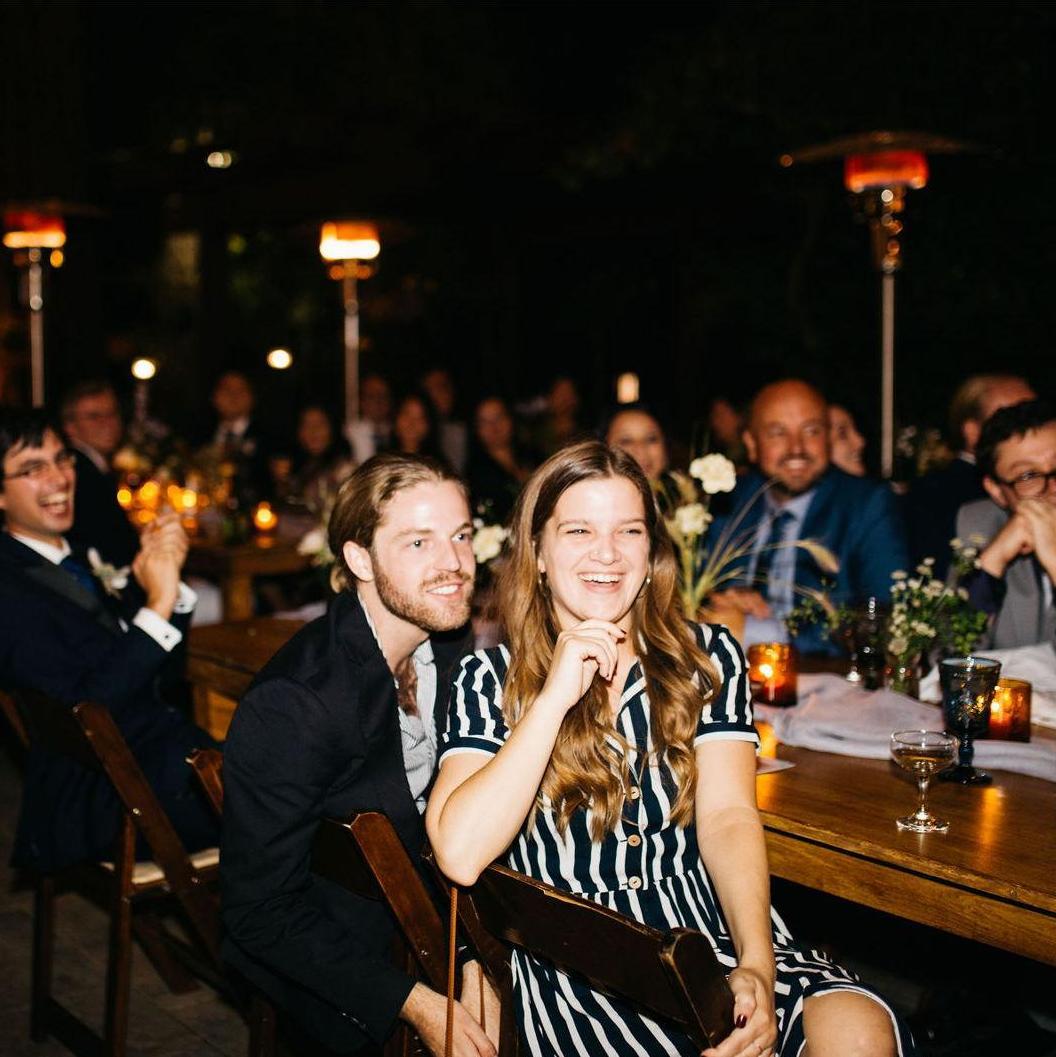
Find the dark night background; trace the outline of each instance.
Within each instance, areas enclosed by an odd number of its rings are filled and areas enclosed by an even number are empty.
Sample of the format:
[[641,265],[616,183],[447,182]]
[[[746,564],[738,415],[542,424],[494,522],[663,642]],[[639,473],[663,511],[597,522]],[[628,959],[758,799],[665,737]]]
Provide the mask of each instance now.
[[[595,408],[608,401],[616,372],[638,370],[644,393],[684,436],[712,394],[748,395],[766,375],[805,372],[875,427],[878,383],[878,287],[864,227],[853,222],[838,163],[781,170],[782,151],[873,128],[920,129],[988,145],[988,153],[932,158],[930,186],[909,196],[897,309],[898,405],[901,421],[940,421],[949,392],[968,371],[997,367],[1025,371],[1041,389],[1051,389],[1054,319],[1052,43],[1056,17],[1041,4],[505,4],[3,4],[0,201],[57,198],[89,207],[69,220],[65,265],[48,276],[49,394],[82,376],[106,373],[124,382],[134,352],[159,357],[159,409],[180,427],[193,425],[219,367],[248,367],[262,383],[264,408],[277,418],[306,397],[340,390],[341,307],[317,253],[318,222],[349,215],[379,219],[383,245],[379,274],[362,285],[364,363],[405,382],[432,360],[450,364],[467,399],[488,388],[529,396],[556,370],[572,373]],[[6,399],[21,398],[26,340],[17,274],[6,250],[0,268],[0,382]],[[264,378],[263,354],[278,343],[295,352],[294,370]],[[236,164],[219,172],[204,165],[209,150],[235,151]]]

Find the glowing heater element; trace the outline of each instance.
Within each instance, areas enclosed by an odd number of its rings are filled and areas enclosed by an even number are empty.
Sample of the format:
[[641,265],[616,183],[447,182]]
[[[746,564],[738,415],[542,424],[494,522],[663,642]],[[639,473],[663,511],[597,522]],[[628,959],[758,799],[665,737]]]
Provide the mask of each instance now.
[[134,378],[141,381],[147,381],[153,378],[157,372],[157,365],[155,361],[148,358],[142,357],[134,360],[131,366],[131,372]]
[[321,257],[328,261],[371,260],[377,257],[380,251],[380,244],[377,227],[373,224],[356,222],[329,222],[322,225],[319,248]]
[[66,243],[65,223],[62,217],[30,211],[21,210],[5,212],[3,218],[4,226],[3,245],[11,249],[58,249]]
[[920,189],[926,185],[929,173],[926,156],[922,152],[907,150],[877,152],[865,154],[849,155],[845,158],[844,172],[845,186],[853,193],[860,193],[869,189],[900,187]]
[[276,370],[284,370],[289,368],[293,362],[292,354],[286,348],[274,348],[269,351],[266,358],[266,362],[269,367]]

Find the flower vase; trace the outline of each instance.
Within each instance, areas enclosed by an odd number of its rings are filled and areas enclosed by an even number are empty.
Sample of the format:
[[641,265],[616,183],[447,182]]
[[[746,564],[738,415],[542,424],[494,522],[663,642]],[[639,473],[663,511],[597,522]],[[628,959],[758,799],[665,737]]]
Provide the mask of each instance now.
[[911,656],[897,657],[888,655],[885,673],[885,684],[888,689],[913,698],[919,698],[921,671],[921,657],[919,653]]

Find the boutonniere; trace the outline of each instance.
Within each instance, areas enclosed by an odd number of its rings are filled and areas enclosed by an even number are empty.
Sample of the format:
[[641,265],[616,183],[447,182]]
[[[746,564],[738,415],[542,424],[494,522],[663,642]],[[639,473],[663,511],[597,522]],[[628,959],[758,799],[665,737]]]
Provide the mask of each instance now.
[[499,555],[509,534],[508,530],[500,524],[486,524],[482,518],[475,518],[473,523],[475,531],[472,540],[472,546],[475,557],[478,564],[486,565]]
[[103,560],[96,548],[88,548],[87,556],[93,575],[98,578],[107,594],[119,598],[128,584],[130,570],[130,566],[117,567]]

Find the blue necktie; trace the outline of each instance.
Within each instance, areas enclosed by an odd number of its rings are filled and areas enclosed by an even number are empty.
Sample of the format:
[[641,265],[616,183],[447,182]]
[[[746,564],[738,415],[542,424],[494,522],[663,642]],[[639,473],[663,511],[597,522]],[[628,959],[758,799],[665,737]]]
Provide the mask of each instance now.
[[71,555],[66,555],[59,564],[65,570],[76,579],[78,583],[96,598],[100,597],[99,582],[89,569]]
[[769,533],[763,548],[759,553],[756,566],[754,586],[765,596],[769,597],[770,582],[769,581],[771,564],[776,554],[775,547],[782,542],[786,526],[793,516],[788,510],[781,510],[773,515]]

